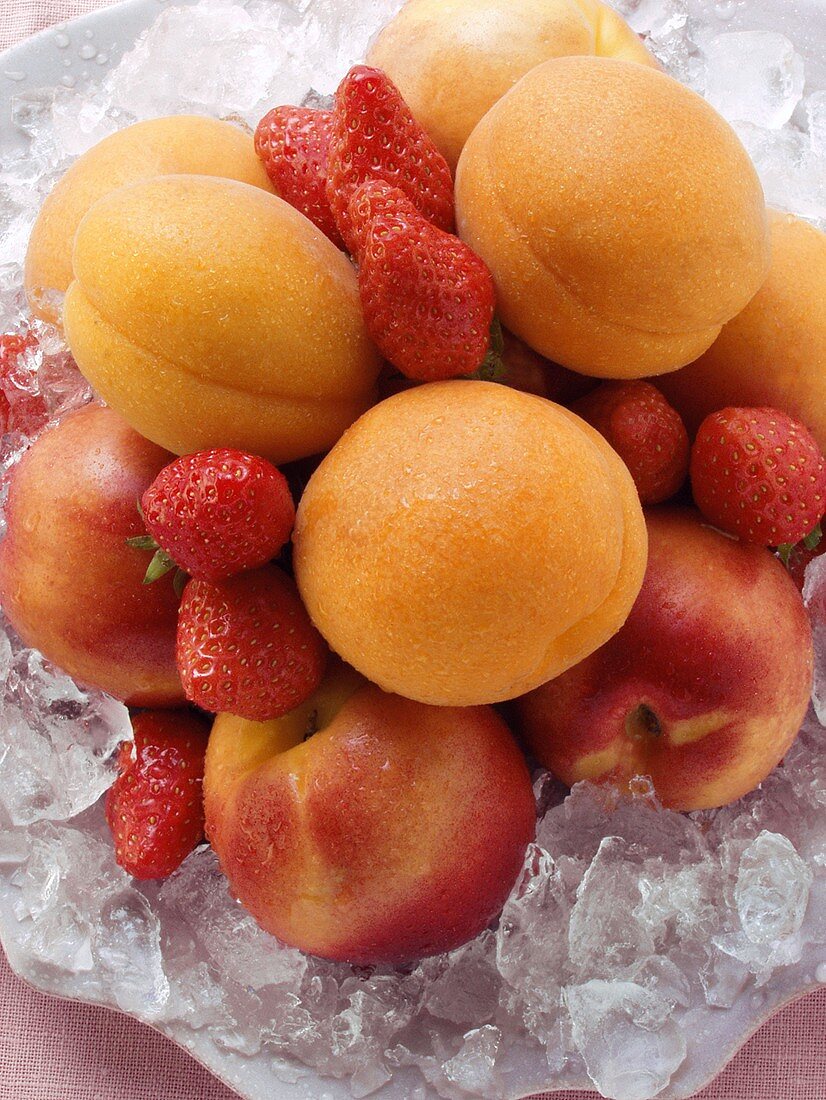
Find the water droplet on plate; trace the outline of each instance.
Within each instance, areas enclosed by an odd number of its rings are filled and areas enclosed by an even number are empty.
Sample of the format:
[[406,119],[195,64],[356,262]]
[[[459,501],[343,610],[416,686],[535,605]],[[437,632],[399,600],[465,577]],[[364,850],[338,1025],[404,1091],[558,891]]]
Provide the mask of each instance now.
[[65,49],[69,46],[71,41],[68,35],[62,32],[58,33],[54,38],[55,45],[60,49]]
[[90,29],[86,29],[84,32],[84,37],[87,39],[92,39],[93,37],[94,32]]
[[815,980],[821,983],[826,983],[826,962],[818,966],[815,972]]
[[8,79],[15,82],[21,82],[26,79],[26,74],[24,72],[16,70],[6,70],[3,75]]
[[75,77],[70,74],[64,74],[61,78],[61,84],[68,88],[72,88],[76,85],[76,81]]
[[94,45],[90,43],[81,46],[78,52],[80,57],[85,60],[89,60],[96,57],[98,51]]
[[102,52],[97,55],[96,60],[97,63],[102,66],[107,64],[109,60],[109,56],[105,53]]

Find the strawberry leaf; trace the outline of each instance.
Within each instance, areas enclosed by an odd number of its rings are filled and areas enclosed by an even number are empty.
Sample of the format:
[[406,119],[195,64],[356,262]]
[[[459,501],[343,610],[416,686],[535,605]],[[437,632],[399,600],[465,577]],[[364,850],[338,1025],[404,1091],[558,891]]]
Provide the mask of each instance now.
[[803,540],[803,546],[809,551],[816,549],[821,542],[823,534],[821,525],[819,522],[815,527]]
[[777,550],[777,554],[783,564],[788,568],[790,563],[791,557],[795,549],[802,548],[806,551],[813,551],[820,545],[823,535],[821,524],[819,523],[805,537],[796,544],[788,543],[778,545]]
[[176,567],[174,560],[162,549],[158,549],[155,553],[147,569],[143,582],[144,585],[151,584],[162,577]]
[[127,545],[133,548],[143,550],[150,550],[154,551],[158,549],[158,545],[152,536],[148,535],[141,535],[128,538],[125,540]]
[[469,379],[497,382],[504,382],[506,375],[506,368],[503,357],[504,349],[504,339],[501,324],[495,316],[491,324],[489,349],[482,363],[476,371],[466,376]]

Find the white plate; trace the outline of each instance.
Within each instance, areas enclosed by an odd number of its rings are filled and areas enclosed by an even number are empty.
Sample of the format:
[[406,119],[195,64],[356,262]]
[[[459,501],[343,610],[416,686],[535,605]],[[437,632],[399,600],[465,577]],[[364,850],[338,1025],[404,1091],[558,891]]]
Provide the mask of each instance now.
[[[167,5],[163,0],[128,0],[48,30],[0,56],[0,157],[24,146],[24,140],[11,121],[10,109],[12,98],[64,82],[94,82],[134,41]],[[816,985],[815,974],[822,975],[826,966],[826,948],[808,951],[800,962],[786,968],[763,989],[740,999],[734,1009],[718,1013],[703,1006],[693,1011],[688,1056],[661,1097],[665,1100],[680,1100],[693,1094],[715,1076],[752,1033],[781,1006]],[[266,1057],[243,1057],[217,1046],[207,1028],[196,1032],[174,1024],[160,1024],[158,1029],[182,1045],[211,1071],[251,1100],[344,1100],[352,1095],[348,1085],[309,1074],[292,1084],[276,1078]],[[4,868],[14,866],[16,855],[4,851],[0,842],[0,936],[14,968],[47,992],[84,1000],[88,995],[83,983],[32,972],[18,943],[13,905],[17,892]],[[826,88],[822,0],[792,3],[783,1],[782,26],[806,60],[811,85]],[[779,0],[758,0],[738,7],[724,1],[716,6],[727,16],[720,29],[777,29]],[[593,1087],[583,1072],[567,1072],[549,1081],[547,1068],[537,1064],[530,1068],[523,1084],[537,1090]],[[407,1100],[420,1079],[402,1073],[373,1095],[390,1100]],[[87,814],[92,833],[100,829],[100,814]],[[94,997],[118,1008],[115,990],[110,997]],[[691,0],[699,7],[710,7],[710,0]],[[435,1091],[423,1090],[417,1096],[436,1097]],[[816,905],[825,905],[821,895]]]

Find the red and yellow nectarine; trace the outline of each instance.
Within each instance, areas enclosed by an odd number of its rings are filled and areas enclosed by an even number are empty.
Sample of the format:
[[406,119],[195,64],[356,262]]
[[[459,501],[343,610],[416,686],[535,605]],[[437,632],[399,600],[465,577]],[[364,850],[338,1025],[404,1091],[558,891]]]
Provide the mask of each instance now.
[[534,828],[534,801],[526,765],[506,725],[490,707],[435,708],[386,694],[340,665],[309,702],[277,721],[258,723],[219,714],[209,742],[205,780],[207,833],[234,892],[263,928],[290,944],[315,955],[358,963],[396,963],[451,949],[479,933],[498,912],[514,882]]
[[688,509],[665,508],[648,512],[649,562],[642,590],[623,629],[588,659],[520,700],[517,705],[525,738],[538,759],[569,785],[581,780],[626,782],[639,773],[651,776],[659,798],[670,808],[688,810],[719,806],[735,800],[757,786],[779,762],[797,734],[808,704],[812,681],[812,635],[800,595],[784,567],[768,550],[739,542],[704,524],[699,515]]
[[147,587],[142,582],[149,556],[126,545],[126,538],[144,533],[135,503],[171,456],[133,431],[113,410],[91,405],[72,414],[40,436],[20,461],[12,476],[7,509],[8,532],[0,545],[0,602],[21,638],[71,675],[135,706],[170,706],[184,701],[174,657],[178,602],[169,578]]

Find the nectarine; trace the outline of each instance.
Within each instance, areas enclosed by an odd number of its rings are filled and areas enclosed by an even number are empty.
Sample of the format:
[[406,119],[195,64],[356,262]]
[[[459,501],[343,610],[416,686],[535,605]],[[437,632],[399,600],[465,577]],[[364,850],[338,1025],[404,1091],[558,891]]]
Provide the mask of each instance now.
[[148,561],[147,554],[126,545],[126,538],[144,533],[135,502],[172,456],[135,433],[113,410],[91,405],[73,413],[43,433],[20,460],[11,477],[7,510],[8,531],[0,546],[0,603],[21,638],[71,675],[135,706],[170,706],[185,701],[174,658],[178,603],[170,577],[148,586],[142,584]]
[[734,801],[758,785],[780,761],[797,734],[807,708],[812,684],[812,634],[802,599],[786,570],[768,550],[733,539],[706,525],[695,511],[670,507],[648,511],[649,562],[642,590],[625,625],[609,642],[577,666],[518,701],[517,707],[526,741],[539,760],[569,785],[581,780],[627,782],[636,774],[650,775],[660,800],[672,809],[691,810],[718,806]]
[[235,894],[265,930],[309,953],[360,964],[399,963],[451,949],[479,933],[497,915],[515,880],[534,830],[535,808],[527,767],[507,727],[491,708],[433,708],[384,693],[346,669],[332,673],[314,698],[287,716],[261,725],[225,714],[217,717],[209,743],[204,784],[207,832]]

